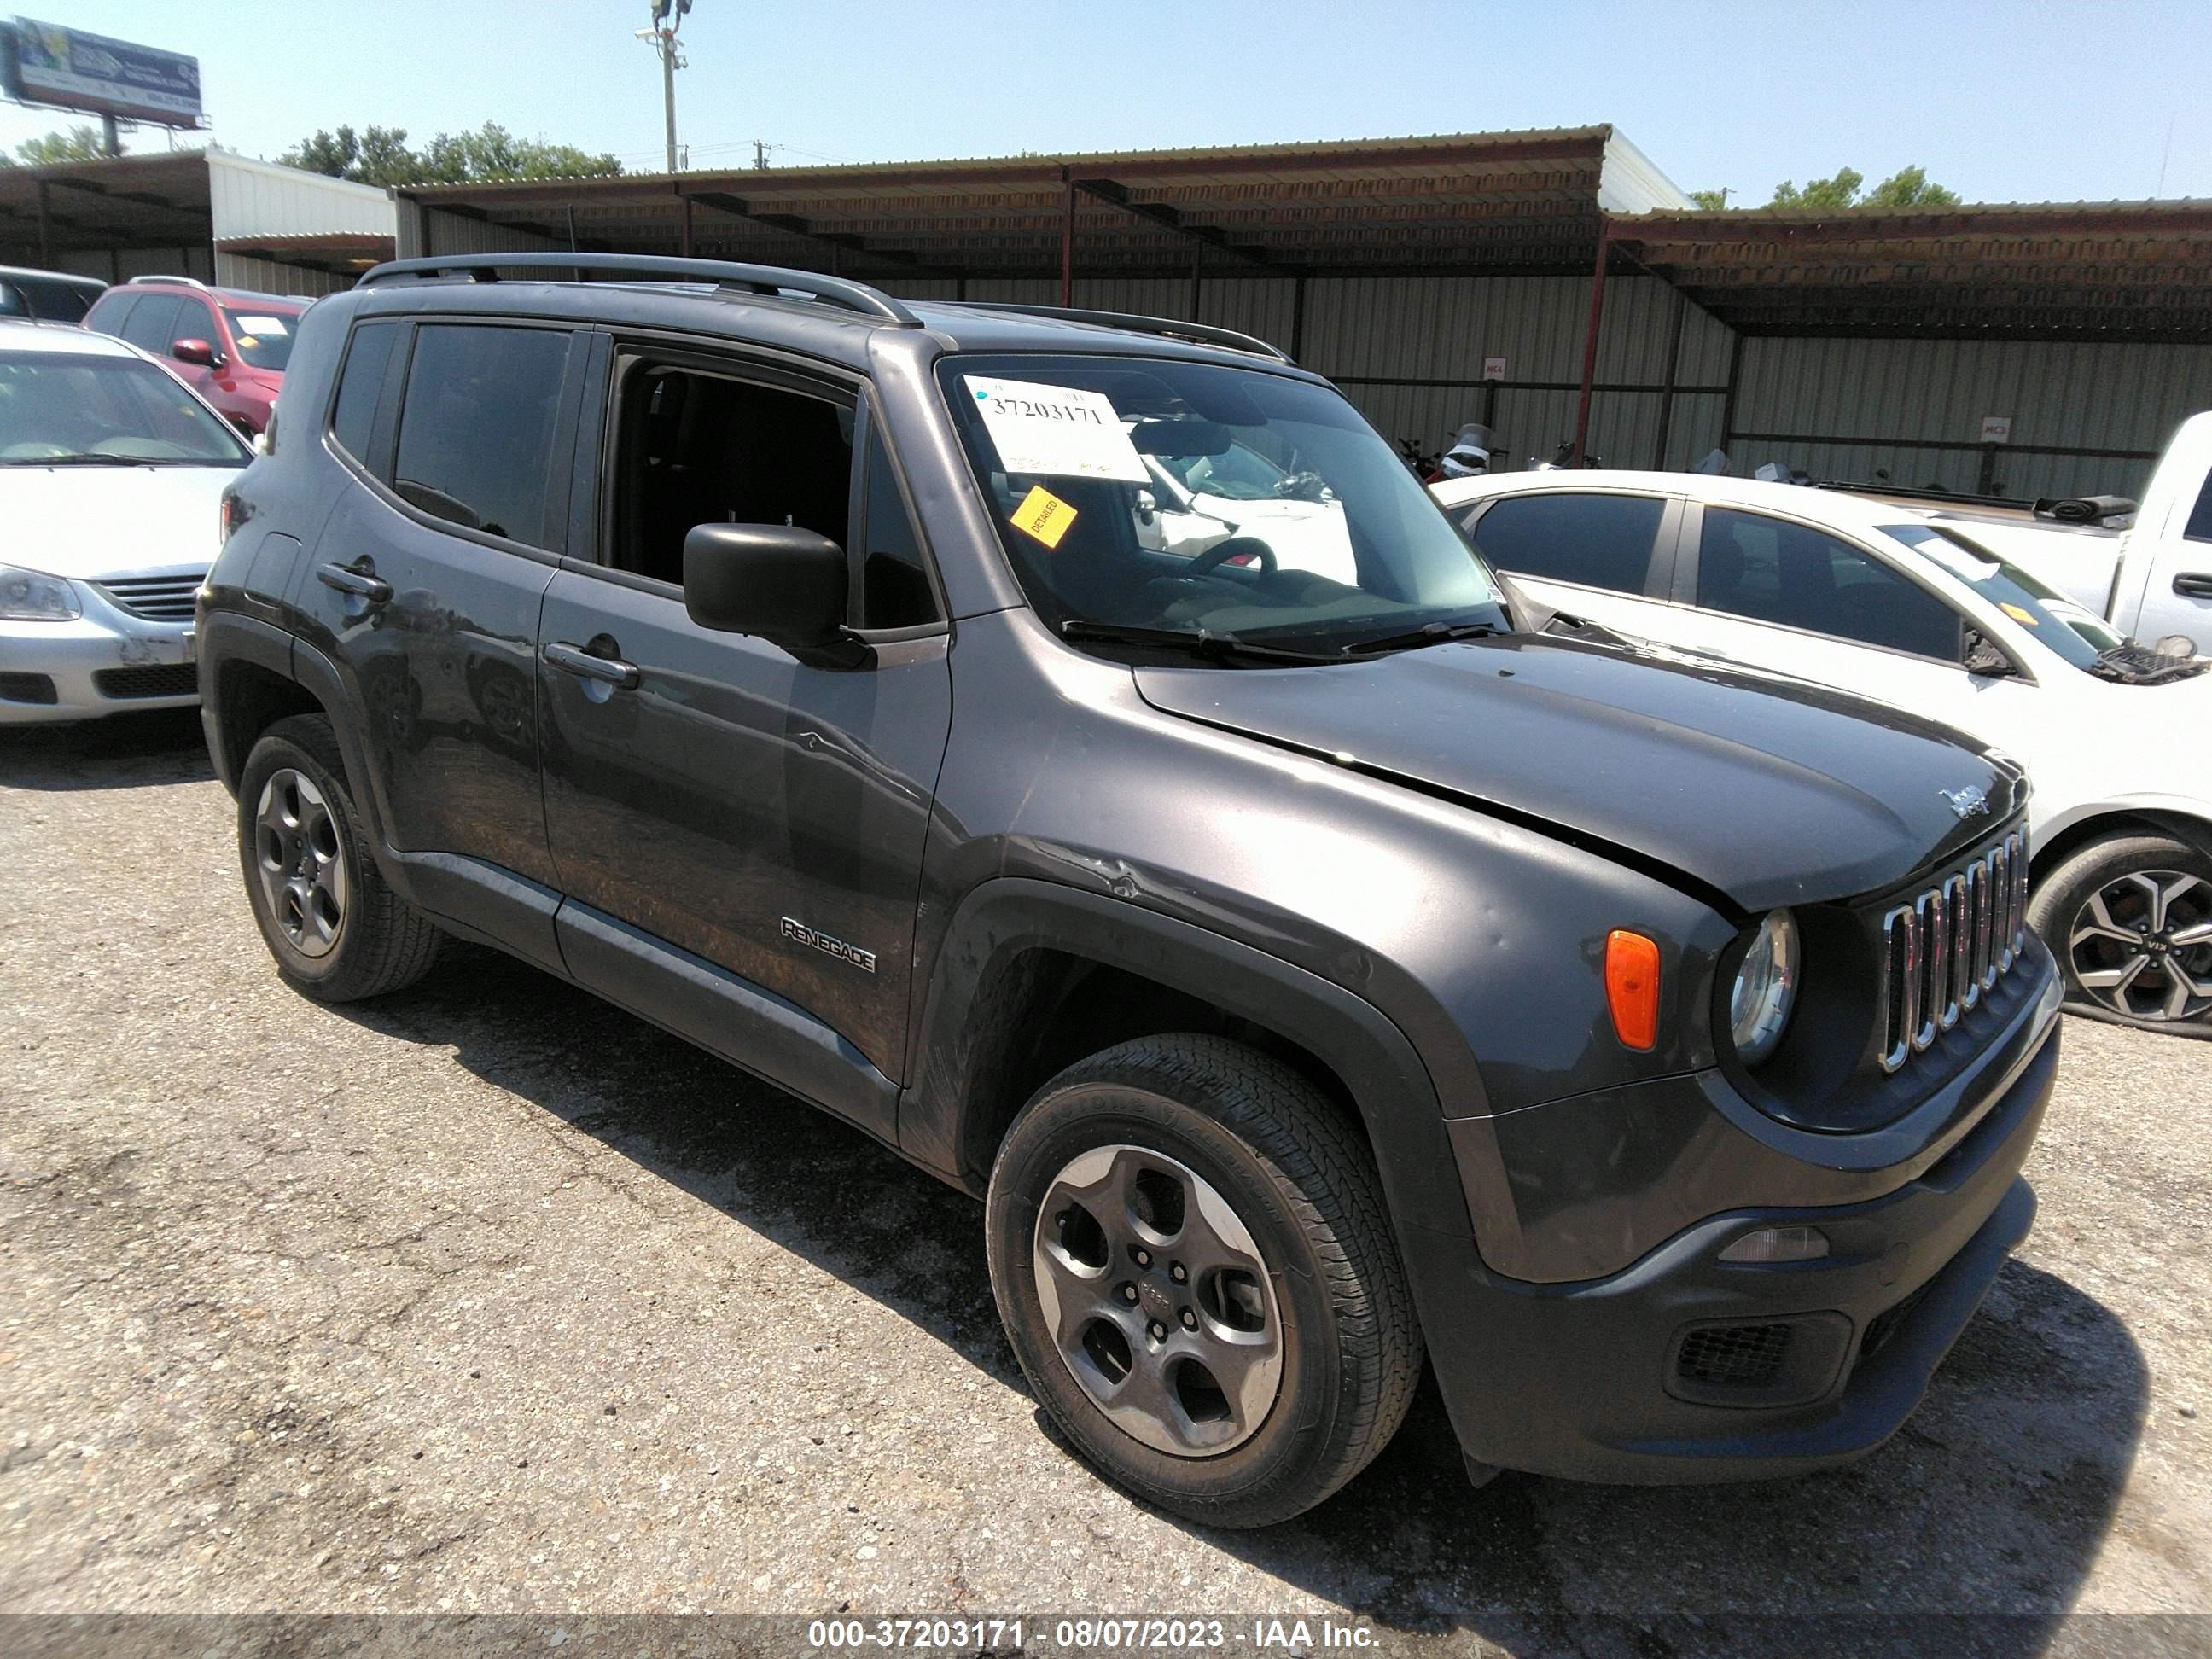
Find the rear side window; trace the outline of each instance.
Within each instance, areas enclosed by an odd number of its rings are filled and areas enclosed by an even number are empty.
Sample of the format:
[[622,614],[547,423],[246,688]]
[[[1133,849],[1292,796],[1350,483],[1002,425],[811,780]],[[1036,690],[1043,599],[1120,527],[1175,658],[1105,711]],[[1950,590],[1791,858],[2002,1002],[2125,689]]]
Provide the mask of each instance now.
[[1947,603],[1858,548],[1809,527],[1757,514],[1709,507],[1705,509],[1700,541],[1697,600],[1698,606],[1903,652],[1958,661],[1962,654],[1962,618]]
[[1633,593],[1643,593],[1665,504],[1660,498],[1613,495],[1565,493],[1512,496],[1498,501],[1477,520],[1474,532],[1477,546],[1492,564],[1507,572]]
[[916,627],[939,621],[939,610],[926,568],[923,553],[887,453],[878,437],[868,444],[865,529],[866,550],[862,563],[863,627],[874,630]]
[[553,438],[569,343],[565,330],[476,325],[424,325],[416,331],[398,441],[392,488],[402,499],[423,512],[467,528],[542,546]]
[[142,297],[123,326],[121,337],[131,343],[157,356],[167,356],[173,341],[179,337],[173,328],[183,309],[183,302],[173,295],[150,294]]
[[340,447],[359,461],[368,464],[375,414],[399,326],[392,321],[364,324],[353,332],[343,367],[331,422],[332,435]]
[[96,301],[85,319],[85,326],[94,331],[118,337],[141,295],[127,291],[112,290]]

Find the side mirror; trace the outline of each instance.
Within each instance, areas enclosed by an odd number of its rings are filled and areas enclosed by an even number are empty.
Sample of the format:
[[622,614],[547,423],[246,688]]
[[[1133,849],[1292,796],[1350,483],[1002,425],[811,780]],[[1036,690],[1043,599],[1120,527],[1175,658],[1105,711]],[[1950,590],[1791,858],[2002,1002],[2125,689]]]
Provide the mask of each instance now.
[[2018,670],[2002,650],[1977,631],[1969,629],[1966,635],[1966,646],[1963,665],[1970,675],[1979,678],[2008,678],[2016,676]]
[[217,360],[214,348],[207,340],[195,337],[178,339],[172,343],[169,354],[175,360],[206,367],[216,367]]
[[689,531],[684,546],[684,592],[687,614],[702,629],[754,635],[816,665],[853,666],[866,659],[867,649],[845,632],[849,575],[847,553],[837,544],[812,531],[789,526],[702,524]]

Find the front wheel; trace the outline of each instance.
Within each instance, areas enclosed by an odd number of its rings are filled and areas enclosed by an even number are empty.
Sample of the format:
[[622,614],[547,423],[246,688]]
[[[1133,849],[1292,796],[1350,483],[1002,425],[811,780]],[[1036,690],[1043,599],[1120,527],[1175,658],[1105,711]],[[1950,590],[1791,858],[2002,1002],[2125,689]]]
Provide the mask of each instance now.
[[2105,836],[2076,850],[2039,883],[2029,908],[2029,921],[2060,961],[2069,1007],[2116,1022],[2200,1037],[2212,1037],[2212,861],[2178,838],[2154,833]]
[[1249,1528],[1288,1518],[1321,1501],[1366,1465],[1398,1429],[1419,1376],[1423,1349],[1376,1173],[1358,1132],[1313,1085],[1265,1054],[1222,1038],[1188,1035],[1139,1038],[1079,1062],[1048,1083],[1015,1120],[995,1160],[988,1206],[988,1249],[994,1294],[1012,1344],[1041,1405],[1076,1449],[1111,1479],[1159,1506],[1208,1524]]

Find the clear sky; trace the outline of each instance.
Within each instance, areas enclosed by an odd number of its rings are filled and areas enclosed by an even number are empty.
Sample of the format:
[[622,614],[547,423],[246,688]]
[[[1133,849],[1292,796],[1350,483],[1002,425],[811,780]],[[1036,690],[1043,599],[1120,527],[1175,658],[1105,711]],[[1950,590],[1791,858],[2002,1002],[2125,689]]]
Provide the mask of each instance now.
[[[1784,177],[1800,182],[1852,165],[1872,180],[1912,162],[1973,201],[2212,197],[2212,4],[2203,0],[1419,0],[1389,8],[1295,0],[1092,0],[932,3],[927,0],[698,0],[684,31],[691,66],[678,76],[679,125],[695,167],[748,165],[755,137],[770,141],[776,161],[874,161],[1510,130],[1613,122],[1684,189],[1723,186],[1755,205]],[[618,154],[627,167],[658,169],[662,132],[658,64],[632,31],[647,22],[647,0],[16,0],[4,9],[198,56],[215,143],[271,159],[307,131],[344,122],[404,126],[414,142],[494,118],[518,133]],[[68,118],[0,104],[0,146],[51,130]],[[161,131],[145,129],[131,147],[163,148]]]

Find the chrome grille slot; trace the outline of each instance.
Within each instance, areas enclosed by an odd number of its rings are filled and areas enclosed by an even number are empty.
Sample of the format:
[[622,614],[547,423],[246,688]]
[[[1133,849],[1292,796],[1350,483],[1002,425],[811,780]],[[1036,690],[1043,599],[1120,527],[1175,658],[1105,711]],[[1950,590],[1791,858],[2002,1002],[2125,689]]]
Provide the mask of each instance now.
[[205,576],[204,571],[171,575],[107,579],[93,583],[110,601],[128,613],[145,620],[167,622],[192,620],[197,592]]
[[2025,951],[2029,864],[2024,835],[2017,830],[1882,915],[1881,947],[1882,1030],[1881,1062],[1884,1072],[1893,1073],[1957,1025],[2008,974]]

